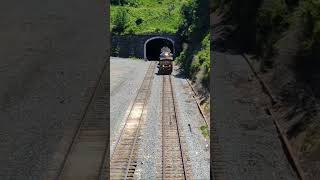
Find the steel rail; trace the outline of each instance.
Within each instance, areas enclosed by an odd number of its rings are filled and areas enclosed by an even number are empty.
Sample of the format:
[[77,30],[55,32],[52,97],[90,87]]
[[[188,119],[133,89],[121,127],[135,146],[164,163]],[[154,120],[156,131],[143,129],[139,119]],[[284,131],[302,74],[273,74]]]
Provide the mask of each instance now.
[[280,125],[278,118],[276,118],[273,111],[272,112],[272,107],[273,106],[275,105],[279,103],[276,99],[274,95],[272,93],[269,87],[265,82],[259,75],[250,61],[250,60],[247,55],[243,54],[242,55],[242,56],[245,60],[248,65],[249,65],[250,69],[258,80],[262,86],[266,93],[270,99],[271,100],[272,106],[271,107],[268,107],[267,110],[272,118],[273,121],[279,134],[280,139],[284,146],[287,157],[288,158],[290,163],[293,167],[298,176],[301,180],[305,180],[305,176],[297,157],[296,157],[288,139],[283,129]]
[[[175,128],[177,135],[176,137],[170,137],[170,139],[173,138],[177,138],[178,142],[178,146],[180,151],[180,155],[182,166],[183,175],[184,179],[187,179],[186,165],[186,161],[184,158],[184,153],[181,140],[181,136],[177,117],[176,107],[173,88],[170,74],[169,76],[163,76],[162,105],[162,179],[165,179],[167,173],[165,169],[166,165],[166,158],[165,154],[166,150],[165,142],[166,134],[164,118],[167,114],[164,114],[165,103],[165,99],[169,99],[168,98],[172,100],[172,112],[169,113],[170,117],[170,126],[171,124],[171,113],[173,113],[174,120],[176,124],[174,128]],[[166,88],[169,88],[170,93],[170,97],[166,97],[167,93],[165,93],[166,89]],[[165,83],[167,78],[168,78],[169,84]],[[169,107],[170,107],[168,103],[167,105]],[[180,162],[175,162],[178,163]]]
[[[111,160],[114,154],[115,150],[119,143],[123,134],[126,124],[127,126],[127,121],[126,121],[120,133],[120,135],[116,142],[114,149],[113,153],[112,151]],[[132,111],[134,104],[134,102],[137,100],[138,96],[138,92],[135,98],[128,114],[128,117],[125,119],[127,119]],[[141,87],[143,83],[144,82],[142,82],[138,91],[139,92]],[[150,63],[149,67],[149,69],[151,65]]]
[[73,136],[70,144],[65,155],[64,156],[62,163],[59,169],[58,170],[57,175],[55,179],[60,180],[65,168],[66,164],[67,161],[75,144],[75,142],[77,138],[78,137],[84,121],[89,111],[89,108],[92,103],[97,92],[98,87],[102,80],[102,79],[107,67],[107,62],[105,62],[103,66],[100,74],[97,81],[95,83],[93,91],[87,104],[84,110],[80,120]]
[[191,83],[187,78],[186,80],[188,84],[191,88],[192,92],[194,93],[193,97],[197,105],[199,111],[207,127],[210,129],[210,125],[209,127],[210,121],[208,123],[208,121],[205,115],[203,114],[205,114],[202,109],[200,103],[197,98],[198,98],[198,94],[194,88],[193,87]]
[[[112,163],[113,161],[117,162],[115,155],[118,151],[122,151],[121,147],[120,147],[126,133],[132,134],[132,130],[127,127],[129,119],[130,120],[137,121],[138,124],[133,131],[134,137],[133,141],[130,145],[130,152],[128,156],[128,160],[124,168],[125,169],[123,173],[124,175],[123,179],[127,179],[130,170],[131,162],[132,162],[134,157],[133,155],[137,146],[137,139],[138,139],[141,126],[141,120],[146,107],[152,83],[153,74],[155,67],[155,63],[151,62],[145,76],[142,82],[135,98],[128,114],[125,124],[120,133],[119,137],[116,142],[114,150],[112,153],[110,161],[110,169],[112,174]],[[132,118],[130,115],[131,115],[136,106],[141,106],[141,102],[140,104],[138,98],[142,95],[143,100],[141,110],[139,117]],[[122,174],[120,171],[119,175],[122,176]],[[118,168],[117,167],[116,164],[114,167]],[[147,87],[143,86],[147,85]]]
[[[135,136],[133,144],[131,150],[128,163],[127,166],[125,174],[125,179],[126,179],[128,175],[131,162],[133,158],[133,154],[136,144],[139,132],[140,132],[141,124],[141,119],[143,115],[144,110],[148,100],[148,95],[145,96],[147,96],[144,100],[144,101],[141,114],[139,118],[139,122],[138,127],[135,133]],[[149,90],[152,83],[151,81],[148,86],[148,88]],[[155,71],[151,71],[152,73]]]

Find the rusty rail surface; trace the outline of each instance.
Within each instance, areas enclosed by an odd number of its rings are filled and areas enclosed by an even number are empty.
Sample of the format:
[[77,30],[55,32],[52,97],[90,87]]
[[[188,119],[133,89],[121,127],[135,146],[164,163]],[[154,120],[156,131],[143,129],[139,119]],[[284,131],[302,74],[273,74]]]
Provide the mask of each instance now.
[[110,163],[110,179],[133,179],[135,170],[137,165],[137,159],[138,139],[140,132],[142,117],[144,111],[148,100],[150,95],[152,82],[154,77],[154,72],[156,64],[153,61],[150,65],[135,99],[123,129],[122,130],[118,140],[115,146],[115,149],[111,156]]
[[197,105],[199,111],[201,115],[202,116],[205,123],[208,128],[210,129],[210,120],[208,121],[205,115],[204,110],[202,110],[200,103],[198,99],[199,96],[195,89],[193,87],[191,82],[187,79],[186,80],[192,91],[194,95],[193,94],[193,98],[194,98]]
[[177,121],[175,102],[173,89],[170,75],[164,75],[163,78],[162,103],[162,179],[190,179],[190,170],[188,173],[187,168],[185,154],[184,150],[182,146],[181,137],[178,120]]

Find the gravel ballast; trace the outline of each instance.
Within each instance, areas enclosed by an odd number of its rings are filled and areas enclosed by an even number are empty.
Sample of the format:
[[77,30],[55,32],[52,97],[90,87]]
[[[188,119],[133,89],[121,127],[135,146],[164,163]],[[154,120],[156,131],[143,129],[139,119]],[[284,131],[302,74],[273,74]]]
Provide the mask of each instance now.
[[147,70],[149,63],[142,60],[137,60],[121,58],[111,57],[110,70],[110,142],[110,150],[112,155],[116,139],[119,137],[120,132],[123,127],[130,109],[130,107],[136,96]]
[[157,171],[159,171],[161,167],[161,134],[161,100],[162,80],[162,76],[158,75],[155,75],[154,78],[150,97],[146,113],[148,114],[144,118],[144,123],[143,128],[141,132],[141,143],[139,152],[138,165],[135,173],[137,179],[156,179],[157,175]]
[[[208,139],[207,141],[201,133],[200,126],[204,125],[204,121],[198,109],[196,102],[192,96],[193,93],[186,80],[180,77],[176,76],[177,72],[174,72],[172,76],[173,89],[174,89],[177,112],[177,116],[180,130],[181,130],[183,147],[187,152],[188,161],[187,163],[189,168],[191,167],[192,174],[194,179],[209,179],[210,169],[209,171],[210,156]],[[138,179],[155,179],[160,176],[161,178],[161,163],[162,159],[161,134],[162,129],[161,118],[162,104],[161,100],[162,86],[162,75],[156,75],[152,86],[152,90],[147,110],[147,114],[144,120],[145,124],[141,134],[138,165],[134,176]],[[188,123],[192,128],[192,132],[190,132]]]
[[172,80],[175,96],[177,115],[178,120],[183,134],[183,140],[187,143],[185,143],[190,161],[190,165],[192,170],[192,174],[194,179],[204,179],[202,180],[210,179],[210,144],[210,139],[205,139],[200,129],[201,126],[205,125],[205,121],[200,113],[196,102],[193,97],[193,93],[188,83],[180,74],[179,76],[177,71],[174,71]]

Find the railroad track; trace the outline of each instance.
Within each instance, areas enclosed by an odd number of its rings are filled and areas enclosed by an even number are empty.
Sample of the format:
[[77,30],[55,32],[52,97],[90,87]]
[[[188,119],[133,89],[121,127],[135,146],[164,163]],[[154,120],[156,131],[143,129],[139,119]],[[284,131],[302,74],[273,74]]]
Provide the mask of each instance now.
[[152,62],[149,67],[139,90],[129,113],[128,117],[115,146],[115,148],[111,155],[110,164],[110,179],[133,179],[135,171],[137,164],[138,137],[140,136],[140,132],[142,121],[142,115],[146,107],[151,91],[151,87],[154,76],[154,71],[157,63]]
[[[280,104],[272,93],[269,87],[261,77],[252,64],[249,59],[246,55],[242,55],[242,61],[248,66],[250,73],[253,73],[255,79],[260,83],[261,87],[263,93],[265,93],[270,101],[269,105],[265,107],[266,112],[274,124],[282,144],[282,147],[287,159],[292,167],[296,174],[298,179],[304,180],[305,176],[299,163],[298,159],[295,154],[288,140],[284,131],[280,125],[279,120],[275,113],[273,111],[274,107]],[[211,144],[211,156],[213,160],[211,164],[211,171],[210,175],[213,179],[218,180],[223,179],[221,180],[227,179],[228,170],[229,162],[224,159],[230,155],[223,151],[222,150],[219,140],[216,126],[212,126],[210,132],[215,135]],[[220,56],[221,60],[225,61],[224,57]],[[217,73],[213,75],[217,76],[220,78]],[[267,178],[266,176],[262,178]]]
[[185,153],[181,141],[181,134],[179,129],[179,125],[176,114],[176,109],[175,105],[174,94],[170,75],[165,75],[167,76],[163,76],[162,104],[162,179],[191,179],[189,172],[187,170],[187,166],[186,162]]
[[84,111],[77,127],[67,150],[62,159],[62,164],[56,169],[51,170],[46,179],[59,180],[98,180],[102,174],[102,170],[104,166],[104,159],[106,155],[108,147],[108,131],[109,131],[106,118],[107,118],[107,79],[106,64],[105,64],[99,77],[92,89],[93,90],[88,103]]
[[244,54],[242,54],[242,56],[250,68],[250,69],[255,76],[259,81],[264,91],[268,96],[271,102],[271,106],[267,107],[267,111],[272,118],[274,124],[279,134],[279,137],[283,145],[284,151],[289,161],[289,162],[295,171],[300,180],[305,180],[306,178],[298,159],[289,141],[285,132],[282,127],[281,127],[277,117],[273,111],[273,105],[274,107],[278,102],[268,86],[262,78],[261,78],[259,74],[255,69],[250,60],[248,56]]

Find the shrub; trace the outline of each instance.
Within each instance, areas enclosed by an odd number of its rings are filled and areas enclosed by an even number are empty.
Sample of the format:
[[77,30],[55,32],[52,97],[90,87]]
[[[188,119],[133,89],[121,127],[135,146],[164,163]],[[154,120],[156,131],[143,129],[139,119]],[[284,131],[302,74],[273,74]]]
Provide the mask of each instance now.
[[121,8],[122,9],[118,9],[115,15],[113,24],[114,24],[113,30],[112,31],[117,33],[119,34],[123,33],[128,26],[128,22],[129,20],[128,15],[126,10]]
[[282,33],[288,29],[289,25],[288,8],[284,0],[273,0],[272,3],[271,7],[267,8],[264,8],[260,9],[256,20],[256,25],[257,29],[256,34],[256,54],[264,59],[267,59],[273,56],[275,50],[274,49],[274,43],[280,38]]
[[190,73],[191,77],[195,77],[196,73],[200,71],[201,65],[198,55],[197,57],[196,55],[191,65],[190,69]]
[[120,5],[122,6],[126,5],[134,7],[137,7],[139,5],[139,1],[137,0],[111,0],[110,3],[111,1],[111,5]]
[[137,26],[143,23],[143,19],[141,18],[137,18],[137,20],[135,22]]
[[116,47],[112,47],[111,52],[111,56],[117,57],[118,56],[119,56],[120,49],[117,45]]
[[194,57],[193,61],[190,68],[190,75],[193,79],[194,78],[198,75],[197,74],[201,73],[199,77],[198,77],[200,80],[205,86],[205,87],[209,87],[210,67],[210,34],[208,33],[201,43],[201,50],[196,53]]
[[186,57],[186,53],[184,49],[176,59],[177,63],[181,64]]
[[306,0],[300,4],[300,12],[305,24],[305,34],[306,38],[303,43],[304,45],[303,49],[308,53],[319,53],[320,47],[320,1],[316,0]]

